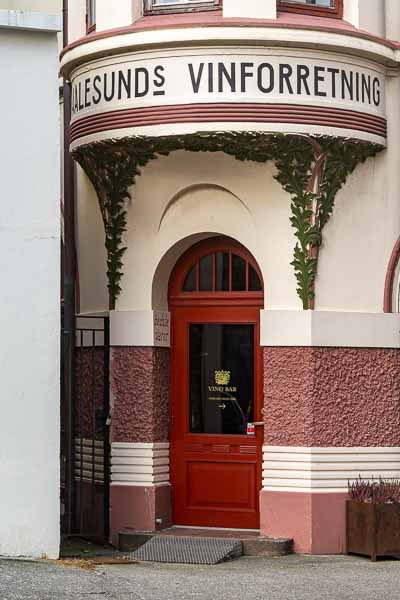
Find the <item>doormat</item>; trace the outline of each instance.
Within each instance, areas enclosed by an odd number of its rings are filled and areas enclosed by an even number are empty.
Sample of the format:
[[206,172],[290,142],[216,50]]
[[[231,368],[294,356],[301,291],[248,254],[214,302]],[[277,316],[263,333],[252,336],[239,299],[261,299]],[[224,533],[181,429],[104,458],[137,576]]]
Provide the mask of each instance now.
[[213,565],[242,556],[243,550],[241,541],[236,539],[229,539],[171,536],[161,536],[157,535],[152,538],[142,546],[131,554],[132,558],[142,561],[146,561],[167,563],[200,564]]

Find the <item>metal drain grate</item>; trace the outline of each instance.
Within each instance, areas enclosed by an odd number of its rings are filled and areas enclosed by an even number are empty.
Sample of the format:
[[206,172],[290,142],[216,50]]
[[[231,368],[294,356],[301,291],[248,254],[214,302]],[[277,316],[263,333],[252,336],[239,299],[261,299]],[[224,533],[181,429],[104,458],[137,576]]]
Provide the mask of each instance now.
[[242,556],[242,541],[235,539],[230,539],[170,536],[155,536],[131,554],[132,558],[143,561],[170,563],[199,564],[213,565]]

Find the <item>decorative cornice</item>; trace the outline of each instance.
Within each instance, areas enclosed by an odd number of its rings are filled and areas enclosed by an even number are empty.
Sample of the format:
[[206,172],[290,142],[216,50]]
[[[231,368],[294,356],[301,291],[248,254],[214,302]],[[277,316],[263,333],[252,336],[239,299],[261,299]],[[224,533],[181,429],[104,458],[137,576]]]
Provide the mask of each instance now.
[[353,53],[359,56],[366,56],[386,65],[397,66],[400,44],[350,27],[327,26],[321,23],[322,19],[318,19],[318,24],[307,21],[292,23],[284,22],[280,19],[274,20],[216,18],[203,20],[199,19],[188,20],[176,19],[157,23],[154,17],[148,17],[129,26],[90,34],[71,43],[61,52],[61,68],[64,75],[68,77],[71,70],[78,65],[94,58],[130,50],[140,47],[180,46],[194,43],[210,45],[215,42],[229,44],[234,41],[251,45],[257,44],[280,45],[284,42],[287,48],[299,45],[314,48]]
[[323,106],[281,103],[269,103],[227,102],[225,103],[208,103],[154,106],[116,110],[79,118],[71,124],[71,141],[73,148],[81,143],[83,138],[108,131],[110,137],[116,136],[115,130],[122,131],[127,128],[150,127],[163,125],[193,123],[197,126],[201,123],[212,123],[211,128],[223,127],[226,122],[228,128],[232,128],[234,122],[244,124],[271,124],[271,129],[276,132],[277,123],[289,125],[294,123],[301,131],[301,125],[316,127],[335,128],[338,134],[349,131],[365,133],[378,140],[386,140],[387,124],[385,118],[359,111]]

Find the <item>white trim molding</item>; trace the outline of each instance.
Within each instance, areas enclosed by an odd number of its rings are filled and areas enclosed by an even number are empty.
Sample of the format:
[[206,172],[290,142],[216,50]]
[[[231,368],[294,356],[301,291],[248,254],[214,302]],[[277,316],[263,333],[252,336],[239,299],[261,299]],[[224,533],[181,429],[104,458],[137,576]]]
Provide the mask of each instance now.
[[265,310],[261,312],[261,346],[274,347],[300,346],[311,347],[339,347],[362,348],[400,348],[400,314],[323,311]]
[[170,313],[167,311],[146,311],[110,311],[110,342],[111,346],[158,347],[170,347]]
[[346,493],[348,488],[348,481],[354,481],[360,476],[364,478],[400,478],[400,447],[334,447],[328,448],[263,446],[263,489],[267,491],[317,493]]
[[142,486],[149,486],[164,485],[170,483],[170,474],[169,443],[131,443],[113,442],[111,448],[111,485]]
[[10,28],[24,30],[34,30],[44,32],[58,32],[62,30],[62,19],[61,15],[52,15],[40,12],[17,11],[17,10],[0,9],[0,28]]

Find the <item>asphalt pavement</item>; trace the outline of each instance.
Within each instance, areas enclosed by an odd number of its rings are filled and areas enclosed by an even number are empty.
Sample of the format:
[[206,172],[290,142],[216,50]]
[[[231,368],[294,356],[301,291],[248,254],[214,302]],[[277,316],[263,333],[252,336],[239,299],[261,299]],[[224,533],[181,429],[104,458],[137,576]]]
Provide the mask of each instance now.
[[144,563],[121,565],[98,565],[91,571],[64,565],[56,561],[0,560],[0,600],[190,600],[386,600],[400,600],[400,561],[386,560],[373,563],[368,559],[356,557],[313,557],[294,555],[281,558],[244,558],[215,566],[197,566]]

